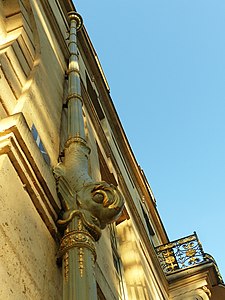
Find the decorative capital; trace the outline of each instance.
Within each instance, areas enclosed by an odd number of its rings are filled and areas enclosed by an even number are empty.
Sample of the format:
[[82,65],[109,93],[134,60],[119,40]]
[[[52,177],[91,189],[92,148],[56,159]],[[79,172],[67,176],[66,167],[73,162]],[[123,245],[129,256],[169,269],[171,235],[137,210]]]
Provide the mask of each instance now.
[[96,260],[96,254],[94,241],[93,237],[84,230],[74,230],[65,234],[62,239],[60,244],[60,248],[58,254],[58,258],[61,258],[65,253],[71,249],[75,248],[87,248],[92,252],[95,262]]
[[68,16],[70,20],[70,22],[73,20],[77,21],[76,22],[76,28],[78,32],[82,27],[83,25],[83,20],[81,16],[81,15],[74,11],[72,11],[68,13]]

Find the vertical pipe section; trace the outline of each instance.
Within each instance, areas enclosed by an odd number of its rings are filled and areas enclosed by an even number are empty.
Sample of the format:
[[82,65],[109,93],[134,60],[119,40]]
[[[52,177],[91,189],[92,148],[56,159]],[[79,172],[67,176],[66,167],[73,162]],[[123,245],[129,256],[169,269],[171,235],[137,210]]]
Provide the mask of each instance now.
[[70,53],[69,64],[67,74],[68,72],[68,95],[67,99],[68,111],[68,139],[76,137],[76,138],[80,138],[85,141],[85,136],[84,123],[82,109],[81,87],[80,82],[79,65],[78,61],[77,36],[77,32],[82,26],[82,17],[75,12],[69,13],[70,23],[69,45],[68,45]]
[[[88,174],[88,158],[89,149],[86,145],[83,114],[82,109],[82,101],[78,58],[77,39],[77,32],[82,26],[82,19],[80,15],[75,12],[69,13],[70,23],[69,46],[70,55],[68,69],[68,95],[67,99],[68,113],[68,139],[66,144],[64,164],[67,170],[67,181],[74,192],[76,192],[83,187],[85,183],[92,181]],[[63,300],[97,300],[97,293],[96,282],[94,272],[94,265],[96,258],[95,245],[95,241],[85,227],[80,213],[76,210],[77,213],[68,225],[60,244],[60,256],[62,256],[63,272]],[[76,201],[73,205],[73,209],[77,208]]]
[[95,278],[94,271],[94,264],[96,259],[95,242],[93,237],[87,232],[79,215],[76,215],[73,219],[69,225],[67,231],[64,236],[61,242],[61,246],[60,250],[64,253],[63,258],[63,300],[97,300],[97,291]]

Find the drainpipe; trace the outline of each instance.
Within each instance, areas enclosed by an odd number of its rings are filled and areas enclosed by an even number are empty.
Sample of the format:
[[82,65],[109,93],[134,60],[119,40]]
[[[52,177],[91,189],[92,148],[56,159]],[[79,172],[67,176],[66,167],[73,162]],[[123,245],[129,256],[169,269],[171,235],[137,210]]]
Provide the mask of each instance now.
[[87,145],[82,108],[83,103],[81,93],[80,77],[77,44],[77,31],[82,28],[83,22],[80,15],[73,11],[69,13],[70,24],[69,43],[70,58],[68,68],[68,95],[67,99],[68,113],[68,138],[65,144],[64,151],[64,160],[55,167],[54,172],[56,178],[58,195],[61,202],[64,213],[62,218],[58,220],[58,226],[62,228],[63,233],[58,254],[58,258],[62,260],[63,280],[63,300],[97,300],[97,292],[94,266],[96,259],[96,255],[95,242],[98,241],[101,235],[101,231],[108,224],[116,220],[122,211],[124,204],[124,198],[116,187],[105,182],[95,182],[88,173],[88,162],[90,150]]

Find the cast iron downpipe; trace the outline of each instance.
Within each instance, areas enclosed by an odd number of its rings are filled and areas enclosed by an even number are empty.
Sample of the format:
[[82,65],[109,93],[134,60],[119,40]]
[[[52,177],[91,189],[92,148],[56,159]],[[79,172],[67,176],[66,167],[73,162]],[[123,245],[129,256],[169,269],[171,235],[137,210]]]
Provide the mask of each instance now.
[[54,171],[57,182],[57,190],[64,212],[63,216],[58,222],[58,226],[64,229],[64,233],[60,245],[58,256],[62,259],[63,279],[63,300],[97,300],[97,294],[96,281],[94,271],[94,265],[96,258],[95,242],[100,238],[102,229],[109,223],[113,222],[120,214],[124,205],[123,197],[117,188],[105,182],[95,182],[88,173],[88,162],[90,150],[87,145],[82,107],[83,104],[81,92],[78,51],[77,46],[77,32],[83,25],[82,19],[80,15],[72,11],[69,15],[70,23],[69,46],[70,56],[68,70],[68,95],[67,99],[68,113],[68,137],[64,149],[64,160],[55,167]]

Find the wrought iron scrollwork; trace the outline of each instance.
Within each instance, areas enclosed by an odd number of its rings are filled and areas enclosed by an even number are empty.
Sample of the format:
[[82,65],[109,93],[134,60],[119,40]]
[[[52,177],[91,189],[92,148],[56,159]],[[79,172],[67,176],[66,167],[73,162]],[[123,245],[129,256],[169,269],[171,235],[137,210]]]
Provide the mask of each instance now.
[[198,238],[196,233],[194,231],[194,234],[178,240],[159,246],[155,248],[159,261],[164,272],[167,275],[171,274],[177,271],[182,269],[186,269],[192,267],[205,263],[210,262],[214,264],[214,268],[217,275],[218,283],[225,285],[224,284],[223,279],[219,271],[217,264],[212,256],[204,252],[201,244]]
[[179,269],[184,269],[201,263],[205,261],[205,256],[200,242],[195,232],[194,234],[167,244],[162,245],[156,248],[156,252],[161,265],[164,272],[167,274],[171,273]]

